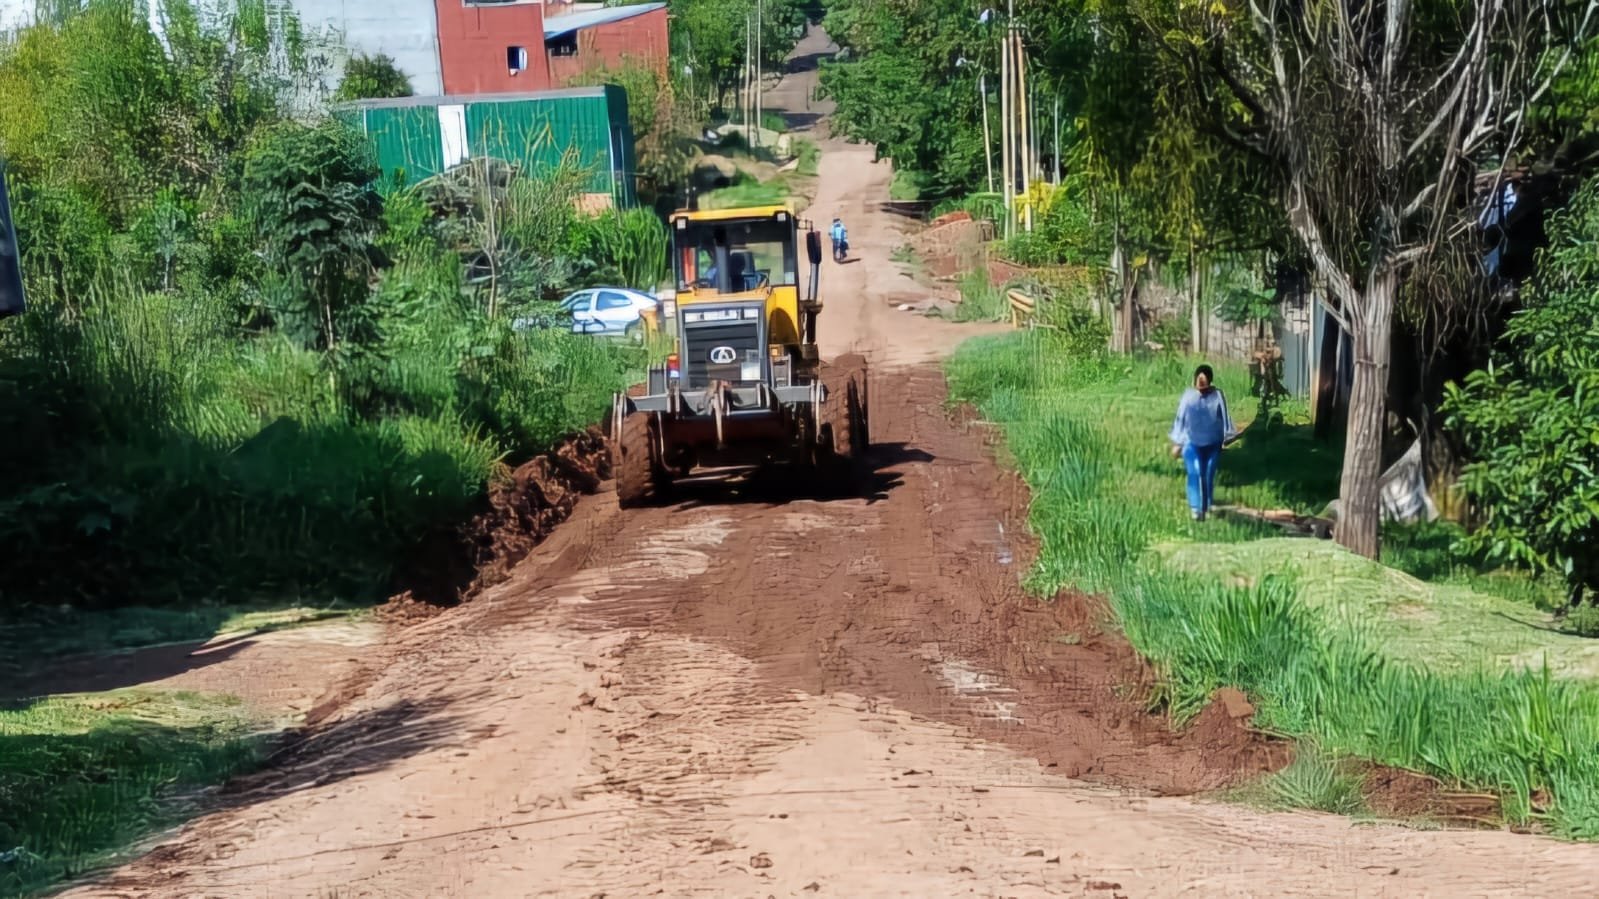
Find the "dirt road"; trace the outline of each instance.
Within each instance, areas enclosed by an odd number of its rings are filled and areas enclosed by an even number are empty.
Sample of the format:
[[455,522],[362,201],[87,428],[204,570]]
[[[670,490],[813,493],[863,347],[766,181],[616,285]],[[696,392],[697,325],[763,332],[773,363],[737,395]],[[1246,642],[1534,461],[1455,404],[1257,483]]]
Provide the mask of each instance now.
[[827,144],[814,219],[844,213],[859,262],[825,270],[824,355],[854,349],[872,358],[877,479],[871,496],[827,502],[785,500],[776,488],[702,492],[671,508],[621,513],[608,493],[589,500],[503,584],[453,612],[394,632],[370,651],[319,732],[217,812],[79,896],[786,896],[1551,895],[1588,893],[1599,872],[1595,850],[1505,834],[1413,831],[1312,814],[1264,814],[1191,797],[1281,761],[1219,704],[1178,737],[1116,690],[1141,674],[1124,645],[1098,632],[1091,606],[1068,598],[1045,606],[1015,587],[1030,550],[1021,536],[1022,489],[994,465],[982,435],[947,416],[936,360],[974,331],[891,310],[890,301],[915,287],[888,263],[900,224],[877,207],[890,175],[864,148]]

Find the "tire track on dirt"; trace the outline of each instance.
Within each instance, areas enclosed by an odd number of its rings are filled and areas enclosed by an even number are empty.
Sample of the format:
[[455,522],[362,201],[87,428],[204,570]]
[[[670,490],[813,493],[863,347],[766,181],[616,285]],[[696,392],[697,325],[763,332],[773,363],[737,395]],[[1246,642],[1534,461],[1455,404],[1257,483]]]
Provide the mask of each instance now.
[[[647,510],[637,556],[625,555],[593,580],[584,618],[601,630],[657,630],[722,647],[755,663],[765,685],[816,696],[845,692],[964,728],[1039,758],[1066,774],[1175,795],[1210,790],[1271,769],[1286,759],[1284,750],[1248,732],[1218,705],[1179,735],[1122,689],[1146,676],[1129,646],[1097,627],[1098,606],[1078,596],[1043,604],[1022,592],[1017,577],[1032,558],[1022,519],[1024,492],[992,462],[982,434],[953,421],[942,409],[945,388],[938,370],[921,367],[877,375],[873,395],[897,398],[874,413],[878,464],[899,483],[879,499],[774,503],[771,494],[726,492],[716,512],[690,506]],[[658,566],[677,552],[672,574]],[[715,533],[689,550],[695,536]]]

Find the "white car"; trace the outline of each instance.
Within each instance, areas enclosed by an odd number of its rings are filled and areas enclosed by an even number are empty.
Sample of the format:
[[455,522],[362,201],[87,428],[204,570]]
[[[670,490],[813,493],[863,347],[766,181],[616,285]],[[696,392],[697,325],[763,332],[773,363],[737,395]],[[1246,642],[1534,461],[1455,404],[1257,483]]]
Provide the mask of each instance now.
[[572,333],[611,336],[625,336],[631,339],[642,339],[644,325],[643,314],[647,311],[655,311],[658,321],[662,306],[654,296],[633,289],[617,287],[599,287],[574,292],[561,301],[560,308],[572,314]]

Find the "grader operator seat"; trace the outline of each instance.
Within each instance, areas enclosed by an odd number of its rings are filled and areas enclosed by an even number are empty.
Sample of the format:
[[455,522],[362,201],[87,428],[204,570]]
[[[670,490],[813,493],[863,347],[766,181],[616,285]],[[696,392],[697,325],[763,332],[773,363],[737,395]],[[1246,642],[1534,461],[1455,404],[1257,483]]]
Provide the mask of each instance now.
[[764,273],[758,270],[754,253],[746,249],[738,249],[730,253],[730,270],[735,291],[744,292],[757,290],[765,280]]

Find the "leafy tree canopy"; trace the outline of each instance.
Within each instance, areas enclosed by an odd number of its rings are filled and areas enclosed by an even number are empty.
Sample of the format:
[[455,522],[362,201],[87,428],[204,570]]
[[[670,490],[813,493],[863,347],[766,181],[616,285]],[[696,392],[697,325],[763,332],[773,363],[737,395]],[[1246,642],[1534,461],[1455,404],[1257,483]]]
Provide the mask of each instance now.
[[[693,83],[703,88],[708,87],[720,106],[741,82],[748,46],[745,24],[756,16],[757,0],[670,0],[672,24],[670,35],[674,60],[690,70]],[[804,33],[808,4],[799,0],[760,0],[760,47],[763,69],[769,72],[781,70],[782,64]]]
[[339,102],[366,99],[384,99],[413,96],[413,88],[407,76],[400,71],[391,57],[381,54],[376,55],[356,54],[347,63],[343,77],[334,94],[334,100]]

